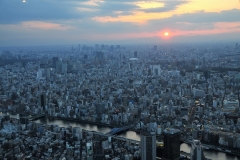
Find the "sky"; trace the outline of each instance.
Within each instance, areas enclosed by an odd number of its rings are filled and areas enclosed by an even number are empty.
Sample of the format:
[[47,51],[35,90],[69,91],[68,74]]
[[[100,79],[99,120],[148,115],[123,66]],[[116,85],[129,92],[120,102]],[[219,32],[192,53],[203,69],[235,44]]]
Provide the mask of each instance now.
[[[130,44],[155,43],[153,44],[180,42],[193,42],[240,41],[240,0],[150,0],[146,1],[134,0],[0,0],[0,46],[23,46],[46,45],[79,44],[87,44],[91,43],[96,44]],[[167,31],[169,36],[164,36]]]

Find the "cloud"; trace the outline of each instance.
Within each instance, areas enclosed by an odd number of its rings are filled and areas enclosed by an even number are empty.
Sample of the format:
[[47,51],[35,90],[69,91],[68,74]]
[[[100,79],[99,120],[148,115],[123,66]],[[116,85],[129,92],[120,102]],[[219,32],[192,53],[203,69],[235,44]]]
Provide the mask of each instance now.
[[164,0],[141,1],[137,0],[60,0],[29,0],[25,3],[22,3],[21,0],[0,0],[0,41],[1,45],[13,42],[16,44],[24,41],[31,43],[35,42],[48,43],[52,42],[56,43],[62,41],[61,44],[69,42],[92,41],[115,41],[134,40],[137,42],[142,38],[148,39],[155,37],[154,39],[160,38],[164,31],[168,30],[174,38],[174,40],[183,37],[196,37],[201,35],[203,37],[216,36],[219,34],[239,35],[240,10],[237,9],[227,10],[219,12],[195,11],[191,13],[180,12],[178,8],[189,6],[190,1]]
[[236,9],[231,9],[233,10],[226,10],[219,12],[210,12],[200,11],[195,13],[191,13],[176,15],[175,15],[168,19],[172,21],[185,22],[197,23],[218,22],[235,22],[240,21],[239,14],[240,16],[240,10]]
[[152,8],[147,9],[143,9],[143,11],[147,13],[154,12],[159,12],[157,13],[162,12],[167,12],[175,10],[181,5],[188,3],[190,1],[161,1],[164,3],[164,7]]
[[[175,9],[182,4],[187,3],[187,1],[182,1],[174,0],[176,1],[165,0],[167,1],[161,0],[143,1],[137,0],[120,0],[122,1],[114,0],[61,0],[29,0],[24,3],[20,0],[17,1],[13,0],[0,0],[0,24],[10,24],[19,23],[23,21],[55,21],[73,19],[91,18],[96,16],[101,17],[107,16],[110,17],[117,17],[127,15],[134,15],[135,12],[165,12],[170,11]],[[159,3],[165,4],[160,8],[155,8],[154,6]],[[152,8],[142,8],[145,5],[154,7]],[[139,6],[139,3],[143,3],[144,2],[143,6]]]
[[19,23],[23,21],[42,21],[57,20],[72,19],[81,18],[82,16],[81,12],[78,12],[78,11],[76,7],[79,2],[77,1],[69,0],[71,1],[67,1],[59,0],[61,1],[50,0],[52,1],[44,0],[30,0],[25,3],[23,3],[19,0],[20,1],[10,0],[2,0],[0,6],[0,24],[10,24]]
[[[30,0],[23,4],[21,0],[18,1],[12,0],[0,0],[0,24],[9,24],[18,23],[24,21],[41,21],[56,20],[79,19],[88,17],[92,17],[97,15],[102,16],[111,15],[109,16],[114,16],[127,14],[131,14],[131,11],[138,8],[134,3],[128,3],[134,1],[111,1],[89,0],[80,0],[82,1],[74,0],[53,0],[49,1],[49,0]],[[117,11],[121,11],[121,13],[117,14],[116,10]],[[88,13],[90,10],[92,13]],[[79,8],[82,9],[83,10],[79,10]]]
[[21,25],[22,27],[29,28],[34,28],[46,30],[67,30],[73,28],[69,26],[65,26],[60,24],[45,22],[37,21],[28,21],[26,22],[22,22]]
[[194,30],[211,29],[215,27],[213,23],[224,22],[240,22],[239,16],[240,14],[240,10],[234,9],[233,10],[229,10],[220,12],[207,12],[201,11],[194,13],[190,13],[177,15],[173,15],[173,16],[168,18],[160,19],[149,20],[147,26],[148,24],[149,29],[154,30],[161,26],[161,28],[177,28],[183,30]]

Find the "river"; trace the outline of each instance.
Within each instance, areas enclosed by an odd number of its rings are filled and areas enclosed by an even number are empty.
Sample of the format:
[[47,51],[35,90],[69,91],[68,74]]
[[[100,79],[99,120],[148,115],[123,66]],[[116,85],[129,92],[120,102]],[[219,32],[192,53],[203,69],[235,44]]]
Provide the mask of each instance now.
[[[37,123],[41,123],[58,125],[62,127],[72,126],[72,127],[76,126],[81,127],[81,128],[86,130],[99,132],[104,133],[106,133],[110,131],[112,129],[109,127],[107,127],[89,124],[77,122],[70,122],[62,120],[50,120],[46,118],[45,118],[34,121]],[[204,150],[204,155],[208,158],[214,160],[240,160],[240,157],[235,156],[225,153],[216,151]],[[120,134],[118,135],[129,139],[138,140],[139,142],[140,138],[140,134],[137,133],[132,131],[127,131]],[[190,145],[183,143],[182,145],[181,143],[180,150],[181,150],[185,152],[190,153],[191,147]],[[17,115],[11,115],[11,117],[19,118],[19,116]],[[0,117],[2,115],[4,115],[0,113]]]
[[[88,124],[76,122],[71,122],[60,120],[53,120],[45,119],[42,119],[34,121],[38,123],[56,124],[60,126],[66,127],[70,125],[73,126],[77,126],[82,128],[83,129],[91,131],[95,131],[103,133],[106,133],[110,131],[111,129],[110,127],[106,127],[95,125]],[[235,156],[221,152],[209,150],[205,150],[204,153],[205,157],[214,160],[240,160],[240,156],[239,158]],[[127,138],[136,140],[140,141],[140,134],[137,133],[132,131],[127,131],[120,134],[118,135]],[[190,153],[191,147],[190,145],[183,143],[182,145],[181,143],[180,150],[181,150],[185,152]]]

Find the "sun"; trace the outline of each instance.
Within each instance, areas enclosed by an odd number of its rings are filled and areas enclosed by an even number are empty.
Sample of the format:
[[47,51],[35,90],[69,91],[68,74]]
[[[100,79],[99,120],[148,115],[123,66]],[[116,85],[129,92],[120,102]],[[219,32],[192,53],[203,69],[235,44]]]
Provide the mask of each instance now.
[[169,36],[169,34],[170,33],[166,32],[165,31],[164,36]]

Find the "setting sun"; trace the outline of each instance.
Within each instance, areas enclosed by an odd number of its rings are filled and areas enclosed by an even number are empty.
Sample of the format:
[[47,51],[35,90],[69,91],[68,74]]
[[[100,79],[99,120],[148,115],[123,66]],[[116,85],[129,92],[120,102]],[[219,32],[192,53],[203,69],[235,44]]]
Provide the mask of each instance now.
[[167,32],[165,32],[164,35],[167,36],[170,34]]

